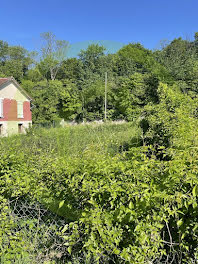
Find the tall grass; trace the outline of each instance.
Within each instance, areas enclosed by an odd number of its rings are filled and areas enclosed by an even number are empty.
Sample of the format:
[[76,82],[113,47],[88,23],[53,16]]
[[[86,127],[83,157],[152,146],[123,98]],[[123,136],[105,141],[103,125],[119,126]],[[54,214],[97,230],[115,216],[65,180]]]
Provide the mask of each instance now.
[[115,124],[110,124],[106,124],[98,125],[82,125],[70,126],[62,128],[53,128],[47,129],[43,128],[35,129],[34,128],[25,135],[17,135],[6,138],[2,138],[0,142],[1,151],[11,148],[16,152],[23,152],[27,154],[34,155],[39,155],[39,153],[48,154],[57,156],[81,156],[86,150],[90,148],[94,151],[105,153],[111,155],[113,155],[127,148],[132,145],[140,145],[140,130],[137,125],[133,123]]

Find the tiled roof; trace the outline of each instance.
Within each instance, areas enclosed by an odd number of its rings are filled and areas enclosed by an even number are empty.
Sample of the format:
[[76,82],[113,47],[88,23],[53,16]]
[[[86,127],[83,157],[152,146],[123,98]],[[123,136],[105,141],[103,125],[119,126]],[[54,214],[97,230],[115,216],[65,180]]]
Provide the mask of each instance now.
[[11,78],[0,78],[0,86],[9,80]]

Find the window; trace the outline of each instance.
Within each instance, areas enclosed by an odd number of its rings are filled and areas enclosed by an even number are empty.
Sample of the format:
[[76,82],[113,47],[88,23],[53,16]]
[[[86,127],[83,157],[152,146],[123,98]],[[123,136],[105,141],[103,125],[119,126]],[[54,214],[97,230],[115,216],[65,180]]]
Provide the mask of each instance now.
[[0,99],[0,118],[3,118],[3,99]]
[[18,124],[18,133],[21,134],[22,132],[23,125],[22,124]]
[[17,118],[23,118],[24,117],[23,114],[23,102],[17,102]]
[[2,135],[3,131],[3,124],[0,124],[0,135]]

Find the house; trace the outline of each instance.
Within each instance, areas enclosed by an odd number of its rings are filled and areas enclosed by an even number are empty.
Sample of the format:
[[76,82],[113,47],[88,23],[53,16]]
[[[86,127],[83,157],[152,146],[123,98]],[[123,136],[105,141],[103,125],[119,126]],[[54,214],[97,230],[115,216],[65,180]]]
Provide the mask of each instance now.
[[0,78],[0,135],[5,136],[18,133],[25,133],[26,129],[32,125],[32,116],[30,103],[32,99],[22,88],[12,76],[8,78]]

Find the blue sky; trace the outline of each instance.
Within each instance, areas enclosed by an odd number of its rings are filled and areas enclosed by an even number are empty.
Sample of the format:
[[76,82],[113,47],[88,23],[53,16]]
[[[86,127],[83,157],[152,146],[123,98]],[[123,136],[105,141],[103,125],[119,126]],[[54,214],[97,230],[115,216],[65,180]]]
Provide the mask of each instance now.
[[171,40],[176,37],[182,36],[184,38],[193,38],[194,32],[198,31],[198,17],[197,13],[198,7],[198,0],[108,0],[28,0],[0,0],[0,15],[1,19],[0,26],[0,39],[4,40],[13,45],[21,45],[30,50],[38,49],[40,45],[39,37],[41,32],[51,31],[56,35],[58,39],[65,39],[75,46],[80,46],[87,41],[99,40],[111,41],[112,48],[116,41],[118,48],[121,43],[140,42],[147,48],[153,49],[159,47],[160,40],[166,39]]

